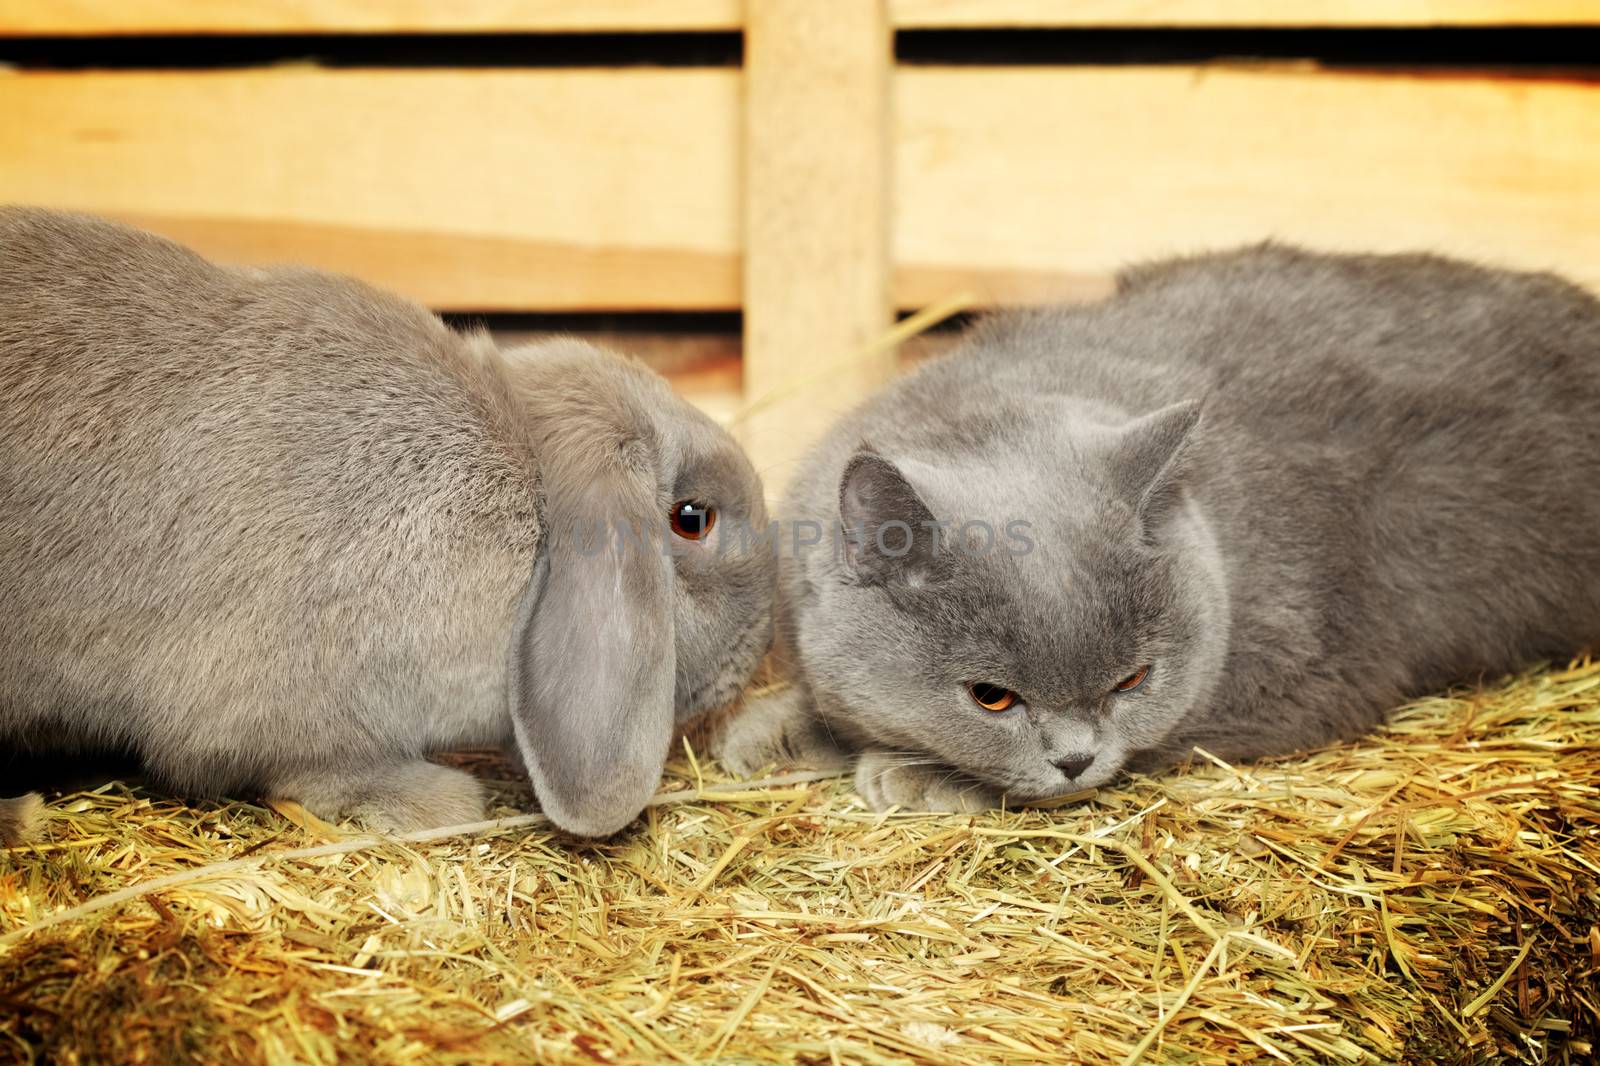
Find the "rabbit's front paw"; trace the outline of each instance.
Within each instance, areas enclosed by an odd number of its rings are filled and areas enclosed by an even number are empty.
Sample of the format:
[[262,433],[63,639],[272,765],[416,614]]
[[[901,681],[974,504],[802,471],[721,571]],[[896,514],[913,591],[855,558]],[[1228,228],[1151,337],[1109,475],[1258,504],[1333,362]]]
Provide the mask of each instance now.
[[324,775],[281,782],[271,791],[275,797],[295,800],[319,816],[333,820],[348,818],[381,832],[401,832],[473,822],[485,818],[486,803],[484,788],[476,778],[463,771],[419,760],[368,769],[362,773],[329,771]]
[[849,757],[827,732],[822,722],[817,718],[803,689],[792,686],[777,692],[754,700],[723,723],[712,744],[712,755],[734,774],[749,776],[769,766],[805,766],[823,770],[843,768]]
[[948,767],[885,752],[866,752],[858,758],[854,779],[856,788],[872,809],[882,811],[896,806],[913,811],[968,813],[998,808],[1002,800],[1001,792],[967,777]]
[[45,818],[45,808],[41,797],[36,792],[17,797],[0,799],[0,846],[17,846],[35,841],[41,834]]

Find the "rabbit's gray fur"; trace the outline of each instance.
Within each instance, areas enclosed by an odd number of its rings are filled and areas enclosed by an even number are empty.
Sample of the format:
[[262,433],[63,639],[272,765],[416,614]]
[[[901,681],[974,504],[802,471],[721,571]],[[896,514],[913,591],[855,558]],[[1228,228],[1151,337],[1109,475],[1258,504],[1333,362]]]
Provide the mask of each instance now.
[[486,336],[458,335],[422,308],[354,281],[300,268],[259,270],[218,268],[176,244],[111,222],[29,209],[0,209],[0,664],[0,745],[24,750],[130,748],[166,786],[203,795],[247,789],[394,829],[480,818],[484,794],[472,776],[424,760],[437,750],[517,741],[544,811],[570,831],[603,836],[631,820],[657,785],[675,719],[732,700],[765,649],[770,627],[771,553],[722,550],[716,533],[670,557],[658,551],[579,552],[572,527],[602,521],[663,530],[672,501],[689,497],[716,504],[728,525],[765,521],[759,480],[733,440],[643,367],[570,340],[500,353]]
[[[778,640],[796,688],[732,722],[721,753],[741,770],[774,760],[857,760],[856,785],[873,803],[961,809],[1058,794],[1182,759],[1196,744],[1227,760],[1288,752],[1361,733],[1404,698],[1574,651],[1600,638],[1600,302],[1552,275],[1509,273],[1426,255],[1338,256],[1268,245],[1159,264],[1125,273],[1115,296],[1097,305],[998,315],[977,325],[959,351],[920,368],[841,421],[806,460],[783,514],[870,529],[888,520],[1029,520],[1033,552],[969,556],[924,536],[901,558],[821,548],[784,553]],[[1022,694],[1019,706],[997,715],[978,708],[963,689],[965,681],[988,681]],[[1155,667],[1142,688],[1115,694],[1114,685],[1148,663]]]

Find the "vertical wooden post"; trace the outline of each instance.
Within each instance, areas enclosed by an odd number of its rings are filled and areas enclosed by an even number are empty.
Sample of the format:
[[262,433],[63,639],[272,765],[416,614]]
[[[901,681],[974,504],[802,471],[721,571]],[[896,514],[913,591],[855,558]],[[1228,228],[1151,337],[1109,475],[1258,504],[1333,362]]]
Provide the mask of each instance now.
[[799,457],[829,423],[893,374],[893,351],[841,362],[883,333],[892,323],[889,196],[889,122],[892,33],[885,0],[747,0],[744,133],[744,396],[762,405],[743,425],[744,440],[774,497],[789,480]]

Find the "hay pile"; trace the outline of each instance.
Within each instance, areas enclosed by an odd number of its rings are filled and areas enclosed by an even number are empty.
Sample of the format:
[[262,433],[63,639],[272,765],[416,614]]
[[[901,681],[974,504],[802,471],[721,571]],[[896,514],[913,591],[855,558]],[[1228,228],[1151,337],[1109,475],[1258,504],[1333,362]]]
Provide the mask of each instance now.
[[[1591,1061],[1600,1013],[1600,664],[1582,664],[1407,708],[1380,737],[1293,760],[1140,779],[1056,809],[968,817],[867,813],[842,781],[795,778],[758,788],[725,784],[686,757],[641,825],[606,845],[580,844],[553,834],[532,819],[441,839],[380,842],[347,838],[301,814],[236,803],[190,807],[118,785],[52,802],[49,844],[0,853],[0,1061],[129,1062],[850,1062]],[[499,762],[479,759],[510,814],[531,799]],[[172,875],[176,884],[105,901],[105,895]]]

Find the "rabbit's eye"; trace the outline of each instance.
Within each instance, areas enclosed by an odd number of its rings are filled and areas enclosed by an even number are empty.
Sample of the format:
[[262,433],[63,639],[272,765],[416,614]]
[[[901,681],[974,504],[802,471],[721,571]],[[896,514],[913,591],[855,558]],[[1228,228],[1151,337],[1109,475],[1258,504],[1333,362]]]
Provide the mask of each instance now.
[[1128,692],[1136,689],[1143,685],[1151,670],[1150,666],[1146,665],[1116,684],[1113,691],[1120,693]]
[[699,540],[711,531],[716,519],[716,510],[711,506],[692,500],[683,500],[673,504],[670,516],[671,529],[677,536],[691,540]]
[[983,682],[971,682],[966,685],[969,696],[980,706],[989,711],[998,712],[1006,710],[1016,704],[1019,698],[1017,693],[999,686]]

